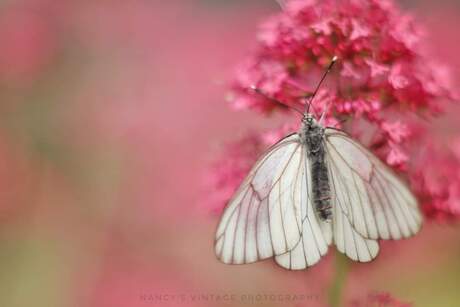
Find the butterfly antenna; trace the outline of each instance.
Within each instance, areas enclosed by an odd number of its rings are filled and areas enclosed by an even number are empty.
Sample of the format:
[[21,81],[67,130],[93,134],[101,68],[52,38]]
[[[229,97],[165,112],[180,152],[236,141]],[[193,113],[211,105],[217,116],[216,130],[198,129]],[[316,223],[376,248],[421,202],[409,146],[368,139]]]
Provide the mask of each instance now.
[[275,98],[268,95],[254,85],[250,86],[250,88],[258,94],[274,103],[275,103],[285,108],[289,108],[297,112],[302,115],[304,114],[302,111],[292,106],[290,106]]
[[337,60],[338,59],[337,56],[334,56],[331,61],[331,62],[324,73],[322,77],[315,90],[310,98],[309,102],[305,106],[305,114],[308,114],[313,100],[317,93],[321,85]]

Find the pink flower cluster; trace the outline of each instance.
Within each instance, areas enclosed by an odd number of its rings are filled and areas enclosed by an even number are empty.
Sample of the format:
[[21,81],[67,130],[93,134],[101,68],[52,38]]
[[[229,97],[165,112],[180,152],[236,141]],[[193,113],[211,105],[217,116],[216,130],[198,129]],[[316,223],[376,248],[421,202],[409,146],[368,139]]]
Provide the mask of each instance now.
[[[326,124],[342,128],[359,140],[409,181],[425,204],[425,212],[438,211],[460,212],[460,204],[454,196],[460,189],[459,181],[451,177],[447,177],[447,184],[434,193],[428,183],[434,178],[445,175],[435,163],[446,164],[445,160],[434,157],[434,152],[426,151],[424,157],[416,159],[410,158],[426,142],[429,119],[442,113],[444,103],[454,98],[449,72],[429,55],[428,47],[423,44],[423,31],[410,15],[401,12],[391,0],[348,0],[340,1],[293,0],[285,1],[284,10],[268,19],[262,24],[258,34],[258,42],[253,51],[237,70],[230,97],[232,106],[238,109],[253,109],[265,114],[285,110],[283,106],[276,104],[251,90],[253,84],[267,95],[281,101],[287,105],[303,109],[306,99],[311,95],[319,80],[320,76],[333,57],[337,56],[339,60],[315,98],[312,108],[314,114],[326,113]],[[221,169],[214,175],[219,178],[226,178],[224,193],[230,195],[243,178],[251,163],[245,162],[245,168],[237,171]],[[225,157],[225,165],[238,164],[237,160],[255,157],[260,151],[245,156],[244,151],[233,150],[236,154]],[[431,172],[422,170],[428,161],[432,168]],[[450,162],[460,169],[459,161],[451,158]],[[222,180],[216,180],[217,187],[222,190]],[[301,123],[296,117],[292,122]],[[442,205],[435,205],[442,200]]]
[[452,220],[460,215],[460,137],[447,144],[436,144],[432,142],[426,144],[422,154],[421,154],[416,162],[412,180],[414,190],[419,197],[426,216],[432,219],[438,220]]
[[284,11],[268,19],[261,27],[258,37],[258,46],[254,52],[238,70],[233,88],[235,96],[233,101],[236,108],[255,108],[266,112],[279,107],[247,90],[251,85],[255,85],[268,94],[288,104],[303,103],[301,97],[308,96],[318,81],[318,74],[335,54],[340,59],[340,63],[333,77],[335,85],[324,91],[322,101],[316,101],[318,106],[332,100],[331,116],[343,116],[366,117],[378,123],[382,116],[377,115],[382,109],[393,108],[415,111],[439,112],[439,106],[435,98],[451,96],[448,72],[426,54],[420,40],[423,32],[414,22],[410,15],[400,13],[391,1],[363,0],[327,1],[303,0],[287,1]]

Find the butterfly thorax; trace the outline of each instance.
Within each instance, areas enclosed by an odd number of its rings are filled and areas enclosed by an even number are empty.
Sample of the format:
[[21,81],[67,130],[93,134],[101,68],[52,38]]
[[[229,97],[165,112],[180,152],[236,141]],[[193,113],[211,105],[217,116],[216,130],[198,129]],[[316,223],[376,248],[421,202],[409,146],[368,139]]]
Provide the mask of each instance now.
[[302,127],[299,133],[301,140],[306,146],[307,155],[309,162],[311,177],[311,187],[312,199],[319,217],[325,221],[330,221],[332,217],[331,204],[331,192],[328,173],[324,140],[324,131],[326,130],[311,117],[306,117],[302,122]]

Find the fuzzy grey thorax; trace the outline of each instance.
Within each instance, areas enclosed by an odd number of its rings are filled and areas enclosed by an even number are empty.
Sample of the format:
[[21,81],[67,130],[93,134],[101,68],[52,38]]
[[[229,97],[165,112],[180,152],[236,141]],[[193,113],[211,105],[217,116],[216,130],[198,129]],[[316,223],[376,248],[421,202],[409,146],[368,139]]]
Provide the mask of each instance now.
[[330,221],[332,216],[331,205],[331,192],[327,166],[325,158],[324,134],[325,130],[310,114],[306,114],[302,120],[302,126],[299,132],[300,140],[306,145],[307,151],[307,156],[309,160],[312,187],[311,187],[313,203],[320,218],[325,221]]
[[312,114],[308,114],[303,116],[302,122],[302,126],[299,134],[302,141],[307,142],[307,146],[308,145],[314,146],[308,149],[316,152],[319,150],[322,144],[325,129],[310,115]]

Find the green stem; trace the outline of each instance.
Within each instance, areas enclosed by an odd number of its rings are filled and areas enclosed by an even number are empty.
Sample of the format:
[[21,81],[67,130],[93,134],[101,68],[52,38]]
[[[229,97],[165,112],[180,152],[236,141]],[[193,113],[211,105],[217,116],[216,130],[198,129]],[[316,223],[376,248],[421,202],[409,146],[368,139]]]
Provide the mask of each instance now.
[[345,285],[347,277],[347,274],[349,270],[349,260],[341,253],[337,252],[335,255],[335,276],[329,290],[329,302],[331,307],[338,307],[342,306],[341,301],[342,303],[342,295],[343,289]]

